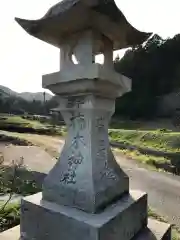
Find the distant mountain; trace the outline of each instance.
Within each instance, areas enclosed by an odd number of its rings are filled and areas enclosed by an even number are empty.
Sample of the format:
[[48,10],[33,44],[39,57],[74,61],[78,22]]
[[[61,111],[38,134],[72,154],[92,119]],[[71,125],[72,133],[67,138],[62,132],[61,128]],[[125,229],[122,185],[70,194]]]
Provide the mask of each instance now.
[[10,96],[14,96],[18,94],[17,92],[13,91],[7,87],[0,85],[0,90],[1,92],[6,94]]
[[[5,97],[10,96],[15,96],[20,97],[28,101],[34,101],[32,100],[40,101],[44,101],[44,97],[43,92],[35,92],[37,93],[26,92],[18,93],[14,91],[7,87],[0,85],[0,94]],[[45,94],[45,98],[47,101],[51,99],[54,96],[46,92]]]
[[9,94],[3,90],[1,88],[0,90],[0,97],[7,98],[5,97],[9,97]]
[[[32,93],[30,92],[25,92],[21,93],[18,93],[18,96],[28,101],[34,101],[32,100],[40,101],[44,101],[44,97],[43,92]],[[47,100],[47,101],[51,99],[53,96],[46,92],[45,95],[45,100]]]

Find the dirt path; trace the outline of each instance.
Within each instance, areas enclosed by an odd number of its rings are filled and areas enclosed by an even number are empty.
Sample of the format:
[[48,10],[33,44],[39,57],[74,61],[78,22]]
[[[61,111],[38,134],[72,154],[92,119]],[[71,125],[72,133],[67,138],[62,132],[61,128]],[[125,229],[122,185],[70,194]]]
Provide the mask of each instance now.
[[56,157],[60,155],[58,153],[61,151],[61,147],[62,149],[64,143],[64,139],[59,137],[43,135],[33,134],[19,133],[13,132],[1,131],[1,133],[6,135],[8,136],[12,136],[20,138],[28,141],[39,147],[40,147],[50,154],[51,156]]
[[56,160],[56,159],[49,155],[49,154],[39,147],[35,146],[17,146],[11,145],[5,146],[2,144],[0,144],[0,152],[3,154],[5,162],[7,165],[11,164],[13,159],[16,163],[20,162],[21,157],[23,157],[23,165],[29,169],[30,170],[44,173],[48,173],[51,167],[55,164]]

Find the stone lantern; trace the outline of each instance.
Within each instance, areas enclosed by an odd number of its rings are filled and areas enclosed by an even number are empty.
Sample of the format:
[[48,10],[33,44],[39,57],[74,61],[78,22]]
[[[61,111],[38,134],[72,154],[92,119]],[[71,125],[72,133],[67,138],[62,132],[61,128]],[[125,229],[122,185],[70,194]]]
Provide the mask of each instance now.
[[[22,199],[21,208],[21,239],[26,240],[104,240],[157,239],[170,239],[170,229],[168,225],[150,220],[147,229],[147,194],[137,191],[129,191],[129,178],[117,164],[110,147],[108,136],[108,124],[115,109],[115,99],[131,90],[131,80],[115,71],[113,65],[113,50],[134,46],[144,42],[150,34],[138,31],[129,24],[122,13],[117,7],[113,0],[64,0],[51,8],[44,17],[38,20],[27,20],[16,18],[17,22],[31,35],[54,46],[60,48],[60,71],[42,76],[42,86],[50,90],[59,97],[59,108],[67,126],[68,131],[64,147],[56,164],[44,180],[42,192]],[[97,64],[95,56],[100,53],[104,56],[104,64]]]

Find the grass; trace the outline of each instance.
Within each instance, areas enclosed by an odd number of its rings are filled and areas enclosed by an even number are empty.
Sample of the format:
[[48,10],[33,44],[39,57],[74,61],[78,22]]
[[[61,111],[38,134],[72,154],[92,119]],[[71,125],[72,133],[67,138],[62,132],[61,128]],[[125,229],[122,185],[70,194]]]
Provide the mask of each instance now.
[[0,205],[0,232],[4,231],[17,225],[20,223],[20,204],[18,203],[11,203],[7,204],[5,208],[3,208],[3,206],[5,203],[6,202],[1,202]]
[[[149,130],[151,131],[143,130],[136,130],[114,129],[109,129],[109,136],[111,141],[133,145],[139,147],[143,147],[152,149],[159,150],[171,153],[180,153],[180,132],[174,132],[170,130],[163,129],[153,130],[155,131]],[[52,134],[64,135],[66,131],[66,127],[59,126],[55,126],[49,123],[43,122],[36,120],[25,119],[20,116],[0,116],[0,130],[9,130],[6,128],[19,128],[25,131],[23,132],[28,134],[28,131],[35,131],[32,133],[54,135]]]
[[45,124],[39,123],[41,122],[35,120],[23,119],[22,117],[18,116],[7,116],[9,117],[4,117],[0,118],[0,124],[1,126],[5,125],[9,125],[26,127],[30,127],[35,129],[44,128],[45,126]]
[[137,130],[128,130],[118,129],[120,130],[114,129],[110,129],[109,132],[110,140],[122,143],[124,143],[132,145],[139,147],[151,148],[151,149],[164,151],[166,152],[175,153],[179,152],[180,154],[180,132],[174,132],[166,130],[161,130],[161,129],[153,131]]
[[[170,132],[170,133],[158,131],[153,132],[129,130],[111,130],[110,128],[109,133],[111,141],[121,142],[127,143],[130,145],[135,145],[142,148],[143,145],[149,148],[157,150],[157,149],[153,148],[154,145],[159,146],[159,142],[164,146],[168,144],[164,139],[168,137],[163,134],[170,134],[169,138],[173,141],[177,141],[176,135],[180,135]],[[148,154],[142,154],[139,150],[119,149],[119,151],[127,157],[148,165],[155,169],[162,170],[173,173],[179,175],[180,170],[179,157],[175,162],[174,158],[170,159],[164,156],[160,157],[161,156],[155,156]],[[24,133],[9,132],[1,131],[5,135],[10,136],[25,140],[33,144],[41,147],[51,155],[58,158],[57,147],[51,143],[54,143],[55,136],[36,135]],[[61,126],[61,136],[64,136],[66,133],[66,128]],[[171,147],[171,150],[169,147],[169,152],[176,154],[176,148]],[[156,134],[155,143],[152,140],[153,134]],[[175,134],[175,138],[173,138]]]
[[63,134],[61,126],[56,126],[50,123],[51,122],[45,122],[47,121],[42,122],[39,120],[24,119],[23,117],[19,116],[1,116],[0,119],[0,129],[3,130],[18,132],[30,133],[34,133],[52,135],[61,135]]
[[122,150],[123,149],[118,149],[116,148],[115,150],[121,153],[127,157],[138,161],[138,162],[149,165],[150,166],[155,167],[156,165],[171,164],[171,162],[168,158],[162,157],[158,157],[145,154],[141,154],[138,150],[133,150],[135,151],[131,150],[124,149]]
[[41,184],[37,182],[34,178],[33,172],[30,171],[23,166],[23,162],[22,159],[17,163],[11,164],[13,165],[7,166],[3,165],[3,156],[1,156],[0,173],[0,194],[2,195],[6,195],[8,200],[4,201],[0,201],[0,232],[1,232],[17,225],[20,223],[20,205],[19,201],[13,202],[11,202],[11,199],[14,194],[18,194],[22,196],[25,196],[33,194],[38,192],[41,191]]
[[[40,135],[42,136],[29,134],[24,133],[6,132],[3,131],[3,134],[9,136],[13,137],[17,139],[19,138],[38,146],[42,148],[46,151],[52,156],[57,158],[59,155],[59,153],[55,145],[54,147],[51,143],[55,137]],[[115,149],[115,148],[113,149],[121,153],[129,158],[134,159],[142,163],[147,164],[152,167],[156,166],[154,165],[158,163],[164,164],[162,163],[170,163],[170,160],[167,159],[163,157],[156,157],[148,155],[144,155],[142,154],[138,151],[132,151],[125,149],[124,150],[120,149]]]
[[23,164],[23,158],[21,158],[17,161],[16,162],[14,161],[9,165],[8,166],[3,164],[4,163],[4,159],[3,155],[0,155],[0,182],[0,194],[4,195],[5,194],[20,194],[24,196],[27,195],[35,193],[41,190],[41,185],[39,185],[39,187],[34,178],[33,172],[32,172],[26,168]]
[[[133,145],[139,147],[149,148],[155,150],[160,150],[165,152],[174,153],[180,153],[180,132],[174,132],[170,130],[163,129],[153,130],[155,131],[137,130],[113,129],[109,129],[109,136],[111,141]],[[36,133],[46,134],[50,135],[57,134],[63,136],[66,132],[66,127],[59,126],[55,126],[51,124],[47,123],[42,123],[36,120],[24,119],[19,116],[8,116],[4,117],[0,117],[0,129],[8,130],[7,127],[20,128],[24,129],[24,133],[28,133],[28,131],[32,130]]]
[[110,140],[114,142],[121,143],[122,145],[121,149],[118,150],[129,158],[130,158],[140,162],[148,165],[159,170],[163,170],[180,176],[180,163],[179,159],[180,149],[180,132],[175,132],[163,129],[156,130],[152,131],[136,130],[132,130],[110,129],[109,132]]

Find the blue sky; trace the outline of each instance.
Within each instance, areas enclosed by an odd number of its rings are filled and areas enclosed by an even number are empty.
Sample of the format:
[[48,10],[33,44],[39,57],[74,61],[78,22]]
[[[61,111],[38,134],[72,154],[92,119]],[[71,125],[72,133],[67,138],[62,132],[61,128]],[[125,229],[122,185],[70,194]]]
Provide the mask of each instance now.
[[[30,36],[14,21],[14,17],[18,17],[28,19],[37,19],[43,16],[51,6],[58,2],[58,0],[5,0],[1,2],[0,27],[1,31],[0,50],[0,72],[1,70],[0,84],[8,87],[19,92],[26,91],[31,91],[33,92],[42,91],[41,84],[41,75],[59,70],[59,49],[56,48]],[[157,33],[163,37],[171,37],[180,32],[180,1],[178,0],[115,0],[118,6],[123,12],[130,23],[139,30],[144,31]]]

